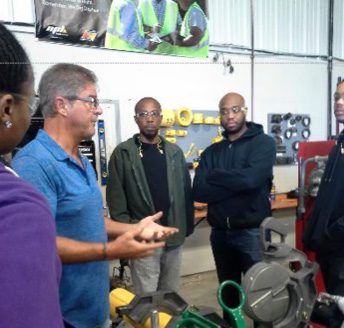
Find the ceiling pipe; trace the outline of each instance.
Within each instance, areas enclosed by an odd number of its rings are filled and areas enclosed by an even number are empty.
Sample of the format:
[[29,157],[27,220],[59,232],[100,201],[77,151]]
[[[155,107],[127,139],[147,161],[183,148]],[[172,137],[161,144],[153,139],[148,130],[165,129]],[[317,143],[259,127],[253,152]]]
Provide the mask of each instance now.
[[327,139],[330,140],[332,135],[332,86],[333,64],[333,26],[334,4],[334,0],[330,0],[329,2],[328,23],[328,83],[327,106]]
[[251,51],[250,55],[251,63],[251,117],[253,122],[254,120],[254,90],[254,81],[255,73],[254,69],[255,67],[254,62],[255,56],[255,52],[254,47],[255,49],[254,29],[254,0],[250,0],[250,5],[251,25]]

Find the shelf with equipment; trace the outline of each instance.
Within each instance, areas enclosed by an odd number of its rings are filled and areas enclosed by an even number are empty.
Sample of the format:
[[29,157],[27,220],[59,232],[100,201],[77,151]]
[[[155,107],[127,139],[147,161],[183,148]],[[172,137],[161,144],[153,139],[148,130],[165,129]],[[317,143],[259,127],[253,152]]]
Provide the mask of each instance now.
[[205,110],[195,110],[193,111],[184,107],[176,110],[168,109],[163,109],[162,112],[163,117],[160,132],[160,134],[170,142],[177,144],[183,151],[186,158],[187,162],[196,163],[198,160],[201,152],[212,143],[222,139],[220,121],[217,111]]
[[310,124],[311,126],[311,119],[309,114],[295,114],[288,112],[290,113],[272,113],[268,114],[268,134],[274,139],[276,146],[276,165],[293,164],[297,162],[297,153],[299,146],[299,142],[309,140],[311,133]]

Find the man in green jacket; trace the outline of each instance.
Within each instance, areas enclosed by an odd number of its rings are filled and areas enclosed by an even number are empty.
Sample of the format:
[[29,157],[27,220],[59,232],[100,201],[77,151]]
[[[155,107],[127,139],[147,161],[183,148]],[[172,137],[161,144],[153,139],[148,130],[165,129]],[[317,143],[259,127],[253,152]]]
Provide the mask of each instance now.
[[151,257],[130,261],[131,274],[135,293],[139,294],[161,290],[177,290],[179,285],[182,245],[186,236],[190,235],[193,231],[193,204],[191,192],[191,183],[183,152],[179,147],[168,142],[158,134],[162,118],[160,104],[155,98],[145,97],[138,102],[135,107],[135,120],[139,128],[140,133],[117,146],[112,155],[109,162],[109,175],[106,195],[110,216],[121,222],[134,223],[144,216],[160,211],[164,212],[160,223],[164,226],[175,226],[180,231],[168,240],[165,248],[157,251]]

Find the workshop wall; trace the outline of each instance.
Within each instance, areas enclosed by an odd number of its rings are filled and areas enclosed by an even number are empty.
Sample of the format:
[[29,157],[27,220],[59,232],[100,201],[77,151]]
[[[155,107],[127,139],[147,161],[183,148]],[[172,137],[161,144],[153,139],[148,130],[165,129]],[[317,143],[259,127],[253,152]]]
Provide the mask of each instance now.
[[[243,94],[246,98],[249,109],[249,119],[252,115],[251,108],[251,69],[249,57],[245,56],[223,55],[231,60],[235,71],[231,74],[221,61],[213,63],[212,58],[215,54],[210,52],[210,58],[205,60],[140,54],[92,48],[87,48],[37,41],[32,34],[15,33],[26,48],[33,62],[37,84],[42,73],[51,65],[58,62],[71,62],[78,63],[94,71],[99,79],[99,98],[119,100],[121,139],[125,140],[138,130],[133,119],[133,108],[136,101],[145,96],[152,96],[158,99],[164,108],[177,109],[181,107],[187,107],[193,110],[217,110],[218,101],[226,92],[235,91]],[[291,61],[287,58],[273,59],[269,57],[256,60],[254,79],[254,95],[255,99],[253,117],[256,122],[263,124],[266,130],[268,113],[308,113],[312,119],[310,140],[326,140],[327,71],[325,62],[311,62],[300,59]],[[203,223],[188,240],[185,246],[182,274],[188,274],[215,269],[209,245],[209,227]],[[282,187],[276,186],[278,192],[287,191],[297,186],[295,180],[297,167],[294,165],[283,169],[277,180],[295,182],[295,186],[288,184]],[[337,75],[344,76],[343,66],[337,66],[335,70],[334,82]],[[194,257],[202,259],[195,267]],[[107,129],[113,129],[111,122],[107,122]],[[275,176],[279,174],[277,169]]]
[[[41,75],[47,67],[58,62],[74,62],[79,63],[95,71],[99,79],[99,98],[115,99],[120,101],[122,139],[126,139],[137,130],[133,118],[133,105],[142,97],[149,95],[157,98],[164,108],[177,109],[181,107],[187,107],[194,110],[217,110],[217,104],[222,95],[229,91],[236,91],[241,93],[245,96],[249,110],[249,119],[252,114],[250,110],[251,102],[251,70],[250,61],[247,56],[229,55],[224,56],[230,58],[235,71],[231,74],[221,61],[212,63],[212,52],[209,59],[197,59],[178,57],[141,54],[93,48],[88,48],[50,43],[36,40],[32,34],[17,33],[17,37],[21,40],[27,49],[34,64],[37,84]],[[254,95],[255,99],[253,117],[255,121],[267,127],[267,113],[310,113],[312,121],[312,132],[310,140],[323,140],[326,136],[326,127],[325,123],[327,94],[327,64],[319,61],[273,57],[266,58],[256,58],[254,78]],[[334,84],[338,75],[344,76],[343,66],[335,66]]]

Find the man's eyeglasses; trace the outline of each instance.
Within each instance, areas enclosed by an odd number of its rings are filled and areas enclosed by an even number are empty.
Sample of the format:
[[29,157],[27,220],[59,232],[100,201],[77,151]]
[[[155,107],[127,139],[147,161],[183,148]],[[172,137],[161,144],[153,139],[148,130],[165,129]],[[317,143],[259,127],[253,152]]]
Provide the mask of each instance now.
[[336,102],[340,100],[340,99],[344,100],[344,93],[337,93],[337,91],[334,95],[334,101]]
[[91,104],[92,110],[96,110],[100,106],[101,100],[97,99],[99,98],[92,97],[88,97],[70,96],[65,96],[63,97],[71,101],[77,100]]
[[235,114],[239,113],[240,112],[247,112],[247,107],[239,106],[232,106],[234,107],[226,108],[221,108],[220,111],[220,115],[222,116],[226,116],[231,112]]
[[161,111],[155,110],[154,111],[148,112],[144,112],[136,113],[135,116],[136,118],[141,119],[147,119],[148,117],[152,117],[154,119],[160,118],[162,115],[161,116]]
[[40,100],[40,98],[36,95],[31,97],[27,97],[17,93],[9,93],[11,94],[15,97],[21,100],[28,101],[28,106],[30,110],[30,115],[33,116],[34,116],[39,106]]

